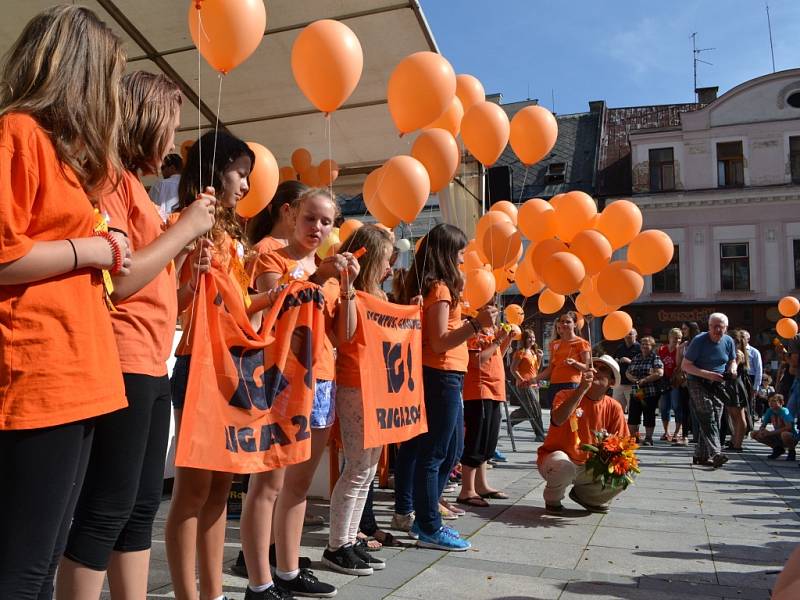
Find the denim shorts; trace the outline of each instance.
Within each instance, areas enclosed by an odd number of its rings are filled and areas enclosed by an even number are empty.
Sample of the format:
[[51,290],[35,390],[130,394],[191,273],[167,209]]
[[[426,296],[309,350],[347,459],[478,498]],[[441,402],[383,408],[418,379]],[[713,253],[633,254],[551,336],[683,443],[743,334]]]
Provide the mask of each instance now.
[[317,379],[316,381],[314,398],[311,413],[310,425],[312,429],[324,429],[332,426],[335,420],[335,401],[336,385],[334,381]]
[[170,389],[172,400],[172,405],[175,410],[182,410],[184,406],[189,373],[190,359],[191,355],[177,355],[170,380]]

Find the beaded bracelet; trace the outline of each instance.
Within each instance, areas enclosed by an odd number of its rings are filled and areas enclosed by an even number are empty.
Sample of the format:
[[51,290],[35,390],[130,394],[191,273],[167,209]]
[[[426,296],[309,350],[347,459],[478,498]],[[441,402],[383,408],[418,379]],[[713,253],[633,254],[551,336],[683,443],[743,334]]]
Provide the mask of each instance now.
[[123,264],[123,260],[121,248],[119,243],[108,231],[95,231],[94,235],[105,239],[111,249],[113,258],[113,263],[109,271],[112,275],[120,272]]

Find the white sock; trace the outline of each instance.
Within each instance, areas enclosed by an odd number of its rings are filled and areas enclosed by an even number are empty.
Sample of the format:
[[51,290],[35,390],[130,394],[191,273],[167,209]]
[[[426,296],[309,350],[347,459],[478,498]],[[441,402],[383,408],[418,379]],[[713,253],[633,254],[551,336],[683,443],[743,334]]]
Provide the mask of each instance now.
[[226,600],[226,596],[224,594],[212,599],[215,600]]
[[261,585],[256,586],[249,584],[248,583],[248,588],[252,591],[258,593],[265,591],[270,588],[273,587],[274,583],[272,582],[268,582],[268,583]]
[[282,579],[287,581],[295,579],[299,574],[301,570],[297,569],[292,571],[286,572],[276,569],[276,575]]

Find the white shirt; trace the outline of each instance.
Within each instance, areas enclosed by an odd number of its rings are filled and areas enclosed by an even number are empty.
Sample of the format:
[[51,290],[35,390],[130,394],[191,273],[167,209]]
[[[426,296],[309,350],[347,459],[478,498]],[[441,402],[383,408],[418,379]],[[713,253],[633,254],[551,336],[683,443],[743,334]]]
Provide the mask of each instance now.
[[178,206],[178,186],[180,179],[180,174],[175,174],[166,179],[160,178],[156,183],[152,185],[149,191],[149,195],[151,199],[157,206],[163,220],[166,221],[167,217]]

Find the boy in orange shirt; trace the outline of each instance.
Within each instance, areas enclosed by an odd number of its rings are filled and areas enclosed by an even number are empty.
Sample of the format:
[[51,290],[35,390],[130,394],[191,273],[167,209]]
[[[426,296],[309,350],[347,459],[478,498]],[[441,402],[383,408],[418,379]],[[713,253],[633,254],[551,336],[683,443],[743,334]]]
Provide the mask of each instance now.
[[606,394],[610,387],[620,385],[620,373],[618,363],[608,355],[593,359],[593,367],[583,373],[578,387],[573,390],[563,390],[554,398],[550,426],[545,441],[538,451],[538,470],[547,483],[543,493],[547,512],[558,513],[564,510],[561,502],[569,485],[574,485],[568,497],[591,512],[607,512],[609,503],[623,488],[604,487],[585,471],[584,465],[590,454],[579,449],[581,443],[593,443],[594,437],[593,432],[602,430],[622,436],[629,436],[629,430],[620,404]]

